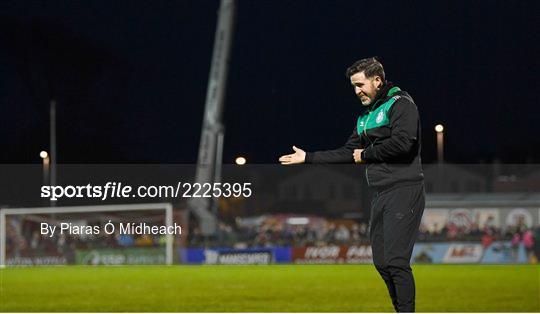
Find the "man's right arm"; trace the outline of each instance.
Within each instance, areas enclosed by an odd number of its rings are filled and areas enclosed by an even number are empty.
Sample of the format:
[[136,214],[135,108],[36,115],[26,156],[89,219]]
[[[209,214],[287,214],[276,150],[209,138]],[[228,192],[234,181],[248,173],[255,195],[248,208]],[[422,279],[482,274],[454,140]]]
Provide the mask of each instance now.
[[320,151],[312,152],[306,152],[305,163],[354,163],[353,153],[354,149],[362,148],[361,147],[360,137],[357,133],[355,128],[352,133],[349,137],[345,144],[341,147],[333,150]]

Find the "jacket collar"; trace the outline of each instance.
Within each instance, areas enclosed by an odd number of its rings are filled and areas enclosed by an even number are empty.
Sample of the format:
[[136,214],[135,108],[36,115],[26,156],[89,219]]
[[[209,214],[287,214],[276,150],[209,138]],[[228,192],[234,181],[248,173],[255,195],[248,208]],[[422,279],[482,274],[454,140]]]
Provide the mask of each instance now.
[[392,82],[387,82],[377,93],[373,103],[369,106],[368,110],[371,111],[375,109],[381,105],[388,97],[390,97],[401,90],[398,86],[394,86]]

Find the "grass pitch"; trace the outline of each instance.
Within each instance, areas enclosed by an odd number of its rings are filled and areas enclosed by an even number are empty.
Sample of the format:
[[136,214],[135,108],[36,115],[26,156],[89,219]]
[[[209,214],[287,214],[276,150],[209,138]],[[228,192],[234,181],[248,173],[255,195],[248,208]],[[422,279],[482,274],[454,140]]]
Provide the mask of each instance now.
[[[384,284],[372,265],[274,265],[266,266],[111,266],[95,267],[81,266],[10,268],[0,270],[0,312],[34,311],[61,312],[120,312],[124,311],[141,312],[179,311],[268,312],[308,312],[393,311]],[[540,266],[532,265],[414,265],[417,290],[417,311],[439,312],[443,311],[540,312]]]

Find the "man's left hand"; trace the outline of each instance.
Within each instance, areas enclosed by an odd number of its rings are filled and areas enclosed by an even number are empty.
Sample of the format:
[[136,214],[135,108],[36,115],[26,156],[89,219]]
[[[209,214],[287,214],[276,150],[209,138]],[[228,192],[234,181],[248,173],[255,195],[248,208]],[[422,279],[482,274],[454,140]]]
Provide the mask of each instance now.
[[365,149],[355,149],[353,153],[353,155],[355,163],[362,163],[364,162],[361,157],[362,151]]

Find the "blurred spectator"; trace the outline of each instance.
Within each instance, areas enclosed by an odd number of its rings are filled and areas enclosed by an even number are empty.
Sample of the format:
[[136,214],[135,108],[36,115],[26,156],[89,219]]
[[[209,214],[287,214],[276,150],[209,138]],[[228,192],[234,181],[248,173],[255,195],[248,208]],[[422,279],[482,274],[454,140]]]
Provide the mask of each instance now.
[[132,236],[128,234],[119,234],[118,231],[116,236],[117,244],[123,247],[130,247],[134,245],[134,241],[133,236]]
[[533,237],[534,244],[533,247],[537,263],[540,259],[540,226],[536,226],[538,227],[534,228]]
[[512,260],[516,262],[518,261],[519,255],[519,248],[521,240],[521,236],[519,232],[516,232],[513,236],[511,240],[511,244]]
[[326,233],[324,237],[324,241],[328,243],[333,243],[334,239],[335,241],[335,236],[336,228],[334,223],[329,223],[326,230]]
[[459,231],[458,227],[452,222],[450,222],[446,227],[446,231],[447,239],[450,240],[454,240],[458,237]]
[[484,249],[488,248],[493,242],[494,240],[493,234],[491,230],[492,229],[486,228],[482,236],[481,242]]
[[335,239],[337,242],[344,243],[348,241],[350,237],[350,233],[348,229],[343,225],[341,223],[335,233]]
[[152,246],[153,244],[153,240],[151,236],[147,234],[142,234],[142,235],[135,239],[135,245],[138,246]]
[[61,254],[65,253],[67,246],[67,244],[66,235],[62,233],[62,234],[59,235],[56,245],[57,245],[57,251],[60,255]]
[[360,241],[361,237],[360,230],[360,225],[356,223],[352,225],[351,230],[351,240],[356,241]]
[[37,250],[38,247],[40,243],[40,235],[38,231],[36,230],[32,233],[32,237],[30,243],[30,248],[33,250]]
[[527,260],[531,261],[533,260],[534,252],[534,242],[533,235],[532,231],[529,229],[523,233],[523,243],[525,248]]

